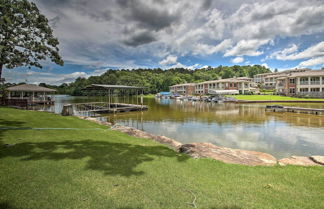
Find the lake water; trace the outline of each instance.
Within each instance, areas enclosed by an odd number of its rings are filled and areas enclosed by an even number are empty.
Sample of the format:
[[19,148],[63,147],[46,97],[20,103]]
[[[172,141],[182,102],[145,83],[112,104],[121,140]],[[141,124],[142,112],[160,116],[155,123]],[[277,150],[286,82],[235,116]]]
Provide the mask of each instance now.
[[[174,139],[183,143],[200,142],[209,142],[217,145],[234,148],[259,151],[269,153],[278,158],[287,157],[294,155],[324,155],[324,116],[290,113],[281,113],[265,112],[265,104],[222,104],[199,102],[168,100],[170,99],[144,99],[144,104],[149,106],[149,111],[124,113],[113,115],[100,115],[109,121],[115,123],[134,127],[156,135],[163,135]],[[59,113],[63,104],[72,103],[102,101],[106,101],[105,97],[84,97],[56,96],[56,105],[52,107],[52,111]],[[324,104],[299,104],[281,104],[294,106],[320,108],[324,109]],[[137,103],[136,98],[116,98],[116,102]]]

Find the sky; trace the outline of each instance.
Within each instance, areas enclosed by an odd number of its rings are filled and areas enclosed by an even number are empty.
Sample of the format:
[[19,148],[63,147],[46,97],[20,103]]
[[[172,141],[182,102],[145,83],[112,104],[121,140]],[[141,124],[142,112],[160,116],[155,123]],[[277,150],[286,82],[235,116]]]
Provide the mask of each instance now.
[[33,0],[44,15],[48,18],[55,35],[60,41],[59,49],[65,65],[61,67],[46,61],[42,63],[45,68],[41,69],[21,67],[11,70],[4,69],[4,76],[8,82],[20,82],[57,84],[72,82],[78,77],[86,77],[102,74],[108,69],[163,68],[183,67],[193,69],[209,66],[253,65],[258,64],[266,66],[272,70],[276,69],[281,70],[295,68],[302,68],[321,69],[324,65],[324,0],[216,0],[112,0]]

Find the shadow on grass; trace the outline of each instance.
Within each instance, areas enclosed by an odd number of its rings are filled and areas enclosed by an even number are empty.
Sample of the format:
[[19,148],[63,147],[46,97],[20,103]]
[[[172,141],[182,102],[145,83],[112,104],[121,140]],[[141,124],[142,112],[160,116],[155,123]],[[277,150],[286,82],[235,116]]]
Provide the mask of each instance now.
[[30,142],[20,143],[8,148],[1,148],[0,158],[9,157],[20,157],[22,161],[48,160],[57,161],[66,159],[77,160],[84,160],[86,163],[85,169],[98,171],[102,171],[107,175],[118,175],[127,176],[144,174],[144,172],[136,170],[136,167],[141,163],[155,160],[159,157],[175,158],[179,161],[185,161],[190,157],[183,155],[179,155],[172,150],[163,146],[145,146],[119,143],[115,143],[103,141],[85,140],[74,141],[52,142],[46,142],[32,143]]
[[14,121],[10,120],[0,119],[0,147],[2,147],[4,145],[2,139],[3,141],[3,137],[4,133],[8,130],[4,129],[1,129],[1,127],[5,128],[6,127],[17,127],[21,128],[26,123],[19,121]]
[[7,202],[0,202],[0,209],[18,209],[18,208],[13,206]]

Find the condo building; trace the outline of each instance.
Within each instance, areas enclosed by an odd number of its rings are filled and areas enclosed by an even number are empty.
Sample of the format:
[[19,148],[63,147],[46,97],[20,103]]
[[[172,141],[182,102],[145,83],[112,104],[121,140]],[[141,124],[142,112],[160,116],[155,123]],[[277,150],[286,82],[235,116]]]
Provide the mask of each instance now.
[[276,92],[279,94],[291,96],[301,96],[320,97],[324,97],[324,70],[309,70],[311,71],[299,72],[291,73],[277,78],[276,87]]
[[187,83],[183,84],[179,84],[168,87],[170,88],[170,92],[174,94],[185,95],[193,95],[195,92],[195,85],[197,84],[193,83]]
[[170,87],[170,91],[173,93],[184,95],[190,95],[197,94],[195,95],[210,94],[212,91],[217,90],[237,90],[242,94],[256,90],[256,85],[252,80],[251,78],[244,77],[240,77],[238,78],[232,78],[215,80],[202,82],[203,83],[195,83],[181,84],[175,85]]
[[280,77],[286,76],[292,73],[307,72],[312,70],[310,69],[290,69],[292,70],[287,70],[279,72],[274,73],[270,73],[258,74],[254,76],[253,81],[257,83],[261,84],[263,89],[270,89],[274,90],[276,88],[276,84],[277,78],[282,78]]

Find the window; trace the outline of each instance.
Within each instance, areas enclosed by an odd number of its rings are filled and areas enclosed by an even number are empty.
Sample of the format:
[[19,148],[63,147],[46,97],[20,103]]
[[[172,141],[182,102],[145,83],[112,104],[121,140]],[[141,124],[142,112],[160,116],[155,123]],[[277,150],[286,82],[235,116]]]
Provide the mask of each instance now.
[[295,88],[290,88],[289,91],[291,94],[295,94]]
[[308,85],[308,77],[304,77],[300,78],[300,84],[303,85]]
[[300,92],[308,92],[308,88],[300,88]]
[[311,85],[319,85],[320,83],[320,77],[311,77],[310,81]]
[[320,92],[320,88],[311,88],[310,91],[313,92]]
[[295,84],[295,79],[289,79],[290,83],[291,84]]

